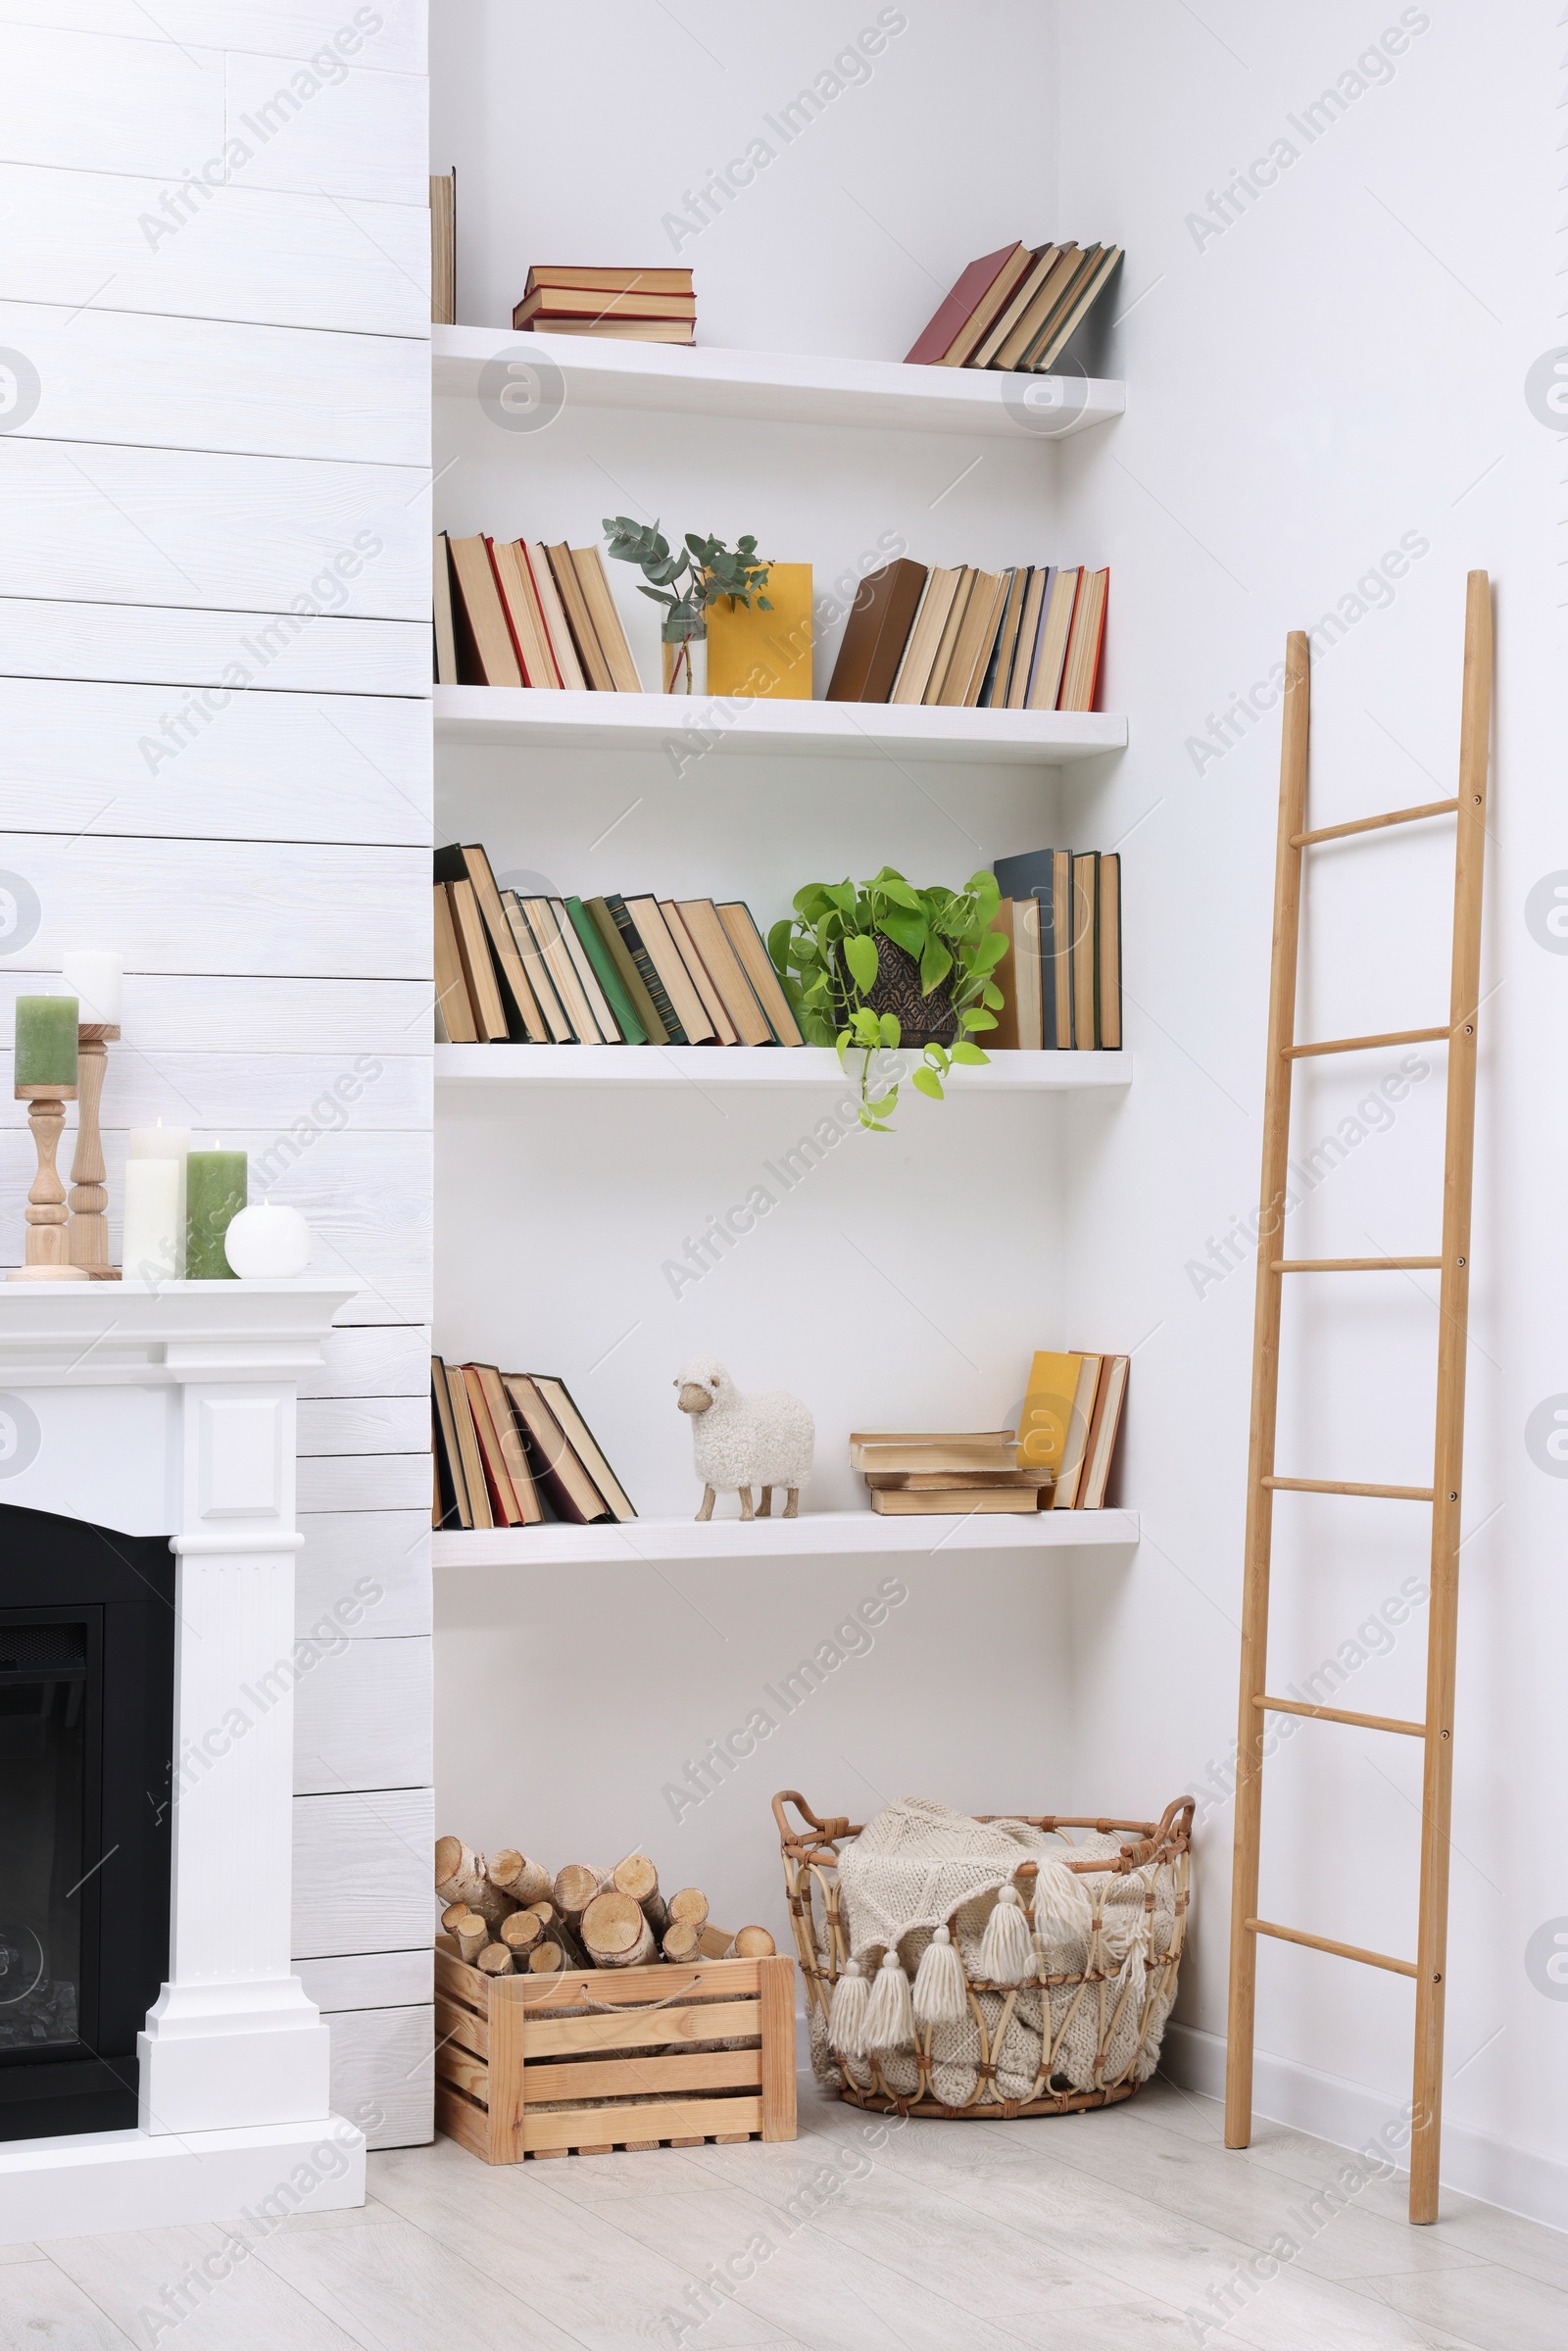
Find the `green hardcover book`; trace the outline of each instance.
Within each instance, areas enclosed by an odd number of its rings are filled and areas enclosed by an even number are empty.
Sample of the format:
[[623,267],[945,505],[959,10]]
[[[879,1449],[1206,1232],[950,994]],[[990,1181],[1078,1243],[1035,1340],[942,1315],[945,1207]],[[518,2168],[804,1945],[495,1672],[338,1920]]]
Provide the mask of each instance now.
[[621,980],[613,959],[580,898],[566,897],[564,903],[568,915],[612,1012],[628,1045],[646,1045],[648,1033],[638,1018],[630,997]]
[[610,957],[650,1043],[662,1044],[669,1041],[666,1030],[605,898],[599,897],[586,903],[586,910]]
[[622,897],[616,894],[606,894],[604,902],[624,944],[668,1043],[684,1046],[690,1041],[675,1012],[663,984]]

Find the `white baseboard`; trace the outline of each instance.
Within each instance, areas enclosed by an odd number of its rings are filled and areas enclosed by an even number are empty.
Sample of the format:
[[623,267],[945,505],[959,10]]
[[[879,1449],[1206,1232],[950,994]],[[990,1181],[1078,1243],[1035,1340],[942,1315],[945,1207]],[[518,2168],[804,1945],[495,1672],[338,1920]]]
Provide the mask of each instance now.
[[[295,2212],[350,2208],[365,2202],[365,2137],[357,2127],[338,2115],[313,2122],[265,2125],[230,2131],[155,2135],[131,2130],[0,2143],[0,2244],[215,2222],[251,2244]],[[221,2272],[221,2262],[206,2272],[209,2286]]]
[[[1361,2146],[1400,2114],[1399,2105],[1359,2085],[1260,2051],[1254,2057],[1254,2108],[1257,2114],[1350,2150]],[[1444,2185],[1554,2229],[1568,2229],[1568,2165],[1510,2146],[1446,2122],[1443,2132],[1442,2175]],[[1206,2097],[1224,2098],[1225,2043],[1222,2037],[1194,2027],[1171,2022],[1165,2031],[1160,2069],[1174,2082]]]

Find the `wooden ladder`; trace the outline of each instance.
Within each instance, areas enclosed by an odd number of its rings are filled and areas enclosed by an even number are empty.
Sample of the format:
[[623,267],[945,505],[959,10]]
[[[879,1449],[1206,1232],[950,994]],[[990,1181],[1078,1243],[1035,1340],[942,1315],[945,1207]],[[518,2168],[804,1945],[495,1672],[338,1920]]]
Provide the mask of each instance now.
[[[1492,679],[1492,616],[1488,574],[1468,573],[1457,797],[1309,831],[1305,829],[1309,729],[1309,647],[1304,632],[1289,635],[1283,730],[1251,1395],[1231,1935],[1225,2138],[1228,2147],[1245,2148],[1250,2140],[1257,1937],[1271,1936],[1415,1979],[1416,1998],[1409,2213],[1412,2223],[1432,2223],[1438,2211],[1449,1831],[1483,871]],[[1264,1730],[1268,1713],[1288,1713],[1423,1739],[1425,1745],[1417,1953],[1414,1963],[1264,1920],[1257,1915]],[[1404,1722],[1268,1695],[1266,1670],[1273,1500],[1280,1492],[1363,1495],[1431,1504],[1433,1514],[1425,1720]],[[1274,1474],[1283,1280],[1294,1273],[1384,1270],[1439,1270],[1441,1282],[1433,1484],[1429,1487],[1359,1484]],[[1302,1057],[1443,1040],[1448,1043],[1442,1255],[1298,1259],[1283,1255],[1293,1066]],[[1299,1045],[1295,1034],[1302,852],[1319,844],[1450,813],[1457,819],[1449,1018],[1445,1025]]]

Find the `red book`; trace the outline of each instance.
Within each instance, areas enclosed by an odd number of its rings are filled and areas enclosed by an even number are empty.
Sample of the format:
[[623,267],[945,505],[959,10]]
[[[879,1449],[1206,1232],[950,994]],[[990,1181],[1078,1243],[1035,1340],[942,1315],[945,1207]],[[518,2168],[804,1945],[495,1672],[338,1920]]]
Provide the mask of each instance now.
[[904,364],[935,364],[940,362],[1001,273],[1021,250],[1020,242],[1016,241],[969,265],[909,351]]

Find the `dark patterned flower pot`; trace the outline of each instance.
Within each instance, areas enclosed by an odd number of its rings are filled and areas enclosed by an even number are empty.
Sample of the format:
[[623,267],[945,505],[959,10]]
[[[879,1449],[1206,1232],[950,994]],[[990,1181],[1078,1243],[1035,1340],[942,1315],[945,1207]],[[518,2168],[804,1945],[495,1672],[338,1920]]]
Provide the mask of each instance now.
[[920,992],[918,960],[891,940],[877,936],[878,978],[865,1000],[878,1014],[891,1012],[900,1020],[902,1044],[921,1046],[931,1042],[951,1049],[958,1032],[951,980],[927,996]]

